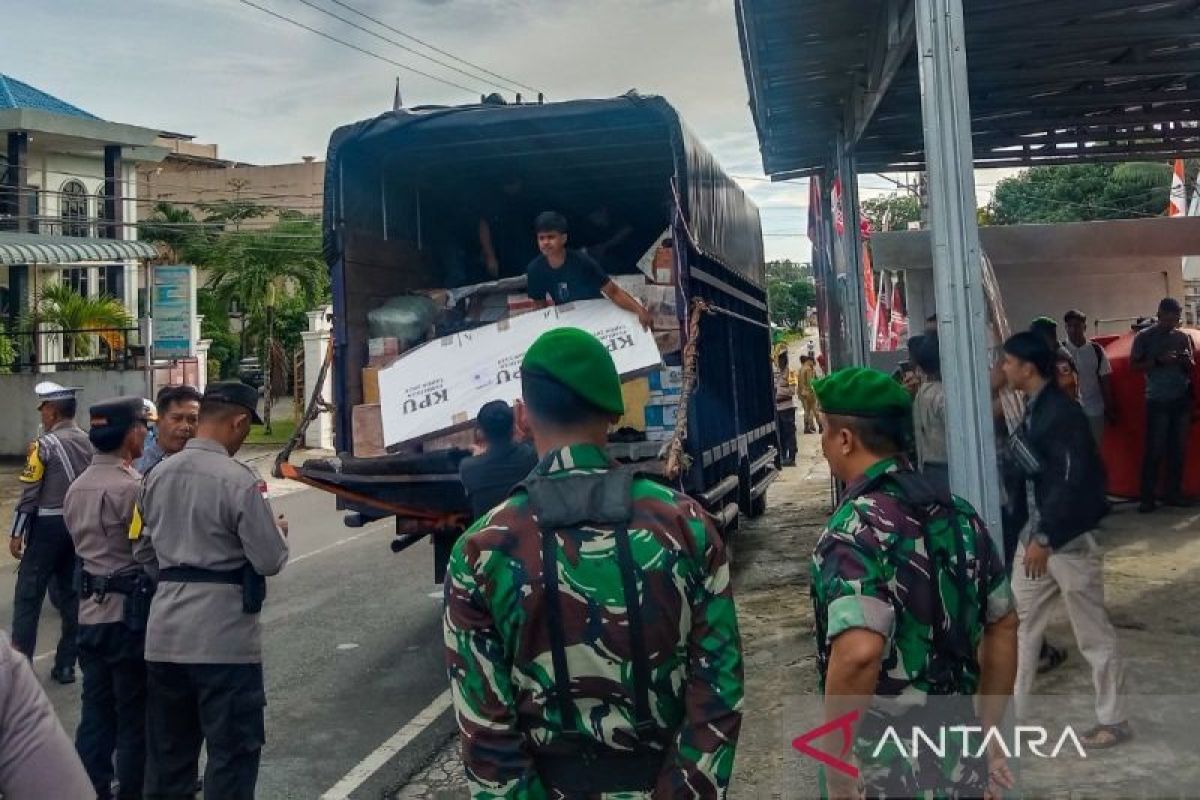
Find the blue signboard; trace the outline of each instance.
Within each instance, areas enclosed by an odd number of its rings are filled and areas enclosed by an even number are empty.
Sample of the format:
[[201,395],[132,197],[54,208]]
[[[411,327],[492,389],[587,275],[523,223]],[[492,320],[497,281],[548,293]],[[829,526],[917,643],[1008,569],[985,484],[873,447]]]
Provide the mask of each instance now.
[[153,349],[155,357],[168,358],[180,358],[193,356],[192,334],[195,315],[195,268],[189,265],[153,266],[153,290],[151,310],[153,321]]

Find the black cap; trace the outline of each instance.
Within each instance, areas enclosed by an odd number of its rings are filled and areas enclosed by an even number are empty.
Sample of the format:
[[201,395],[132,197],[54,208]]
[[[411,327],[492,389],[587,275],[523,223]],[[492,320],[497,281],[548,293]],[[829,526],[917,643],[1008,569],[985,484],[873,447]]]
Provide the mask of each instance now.
[[244,407],[250,412],[252,423],[258,425],[264,424],[257,411],[258,393],[253,387],[238,381],[230,381],[228,382],[212,383],[207,386],[203,396],[203,402],[215,401]]
[[133,396],[125,396],[102,401],[89,407],[90,429],[97,431],[126,431],[136,422],[149,422],[151,416],[144,398]]

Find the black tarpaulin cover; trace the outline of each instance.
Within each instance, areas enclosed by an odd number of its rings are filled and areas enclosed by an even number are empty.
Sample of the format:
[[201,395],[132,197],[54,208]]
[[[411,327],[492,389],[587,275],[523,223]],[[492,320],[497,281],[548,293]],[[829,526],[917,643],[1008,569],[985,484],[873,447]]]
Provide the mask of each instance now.
[[394,188],[422,166],[438,161],[505,164],[518,171],[524,161],[552,156],[565,170],[616,170],[619,164],[644,170],[655,164],[663,175],[674,175],[684,220],[696,249],[760,287],[764,285],[764,259],[759,210],[720,166],[664,98],[631,94],[612,99],[571,101],[534,105],[479,105],[394,111],[337,129],[330,138],[325,175],[324,208],[325,253],[331,266],[341,258],[338,233],[342,226],[368,231],[381,226],[380,187],[384,181]]

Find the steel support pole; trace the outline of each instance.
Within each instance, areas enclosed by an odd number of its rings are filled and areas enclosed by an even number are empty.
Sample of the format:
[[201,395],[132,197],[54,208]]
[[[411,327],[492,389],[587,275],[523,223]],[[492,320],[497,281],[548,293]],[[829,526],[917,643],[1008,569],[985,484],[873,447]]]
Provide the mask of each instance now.
[[952,490],[972,503],[989,526],[994,540],[1001,541],[1000,496],[989,377],[988,338],[977,219],[962,0],[916,0],[917,41],[929,193],[930,224],[942,370],[947,400],[948,450]]
[[854,365],[867,365],[870,345],[868,341],[860,228],[860,214],[855,159],[852,152],[848,152],[845,138],[839,135],[837,139],[836,169],[841,181],[841,200],[844,229],[840,238],[844,255],[846,298],[844,312],[847,335],[846,344],[850,363]]

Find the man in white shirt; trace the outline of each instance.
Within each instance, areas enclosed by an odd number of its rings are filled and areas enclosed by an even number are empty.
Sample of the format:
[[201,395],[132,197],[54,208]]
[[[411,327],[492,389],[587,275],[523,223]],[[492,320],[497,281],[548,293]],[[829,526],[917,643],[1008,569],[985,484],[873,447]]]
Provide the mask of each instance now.
[[1061,345],[1072,357],[1076,365],[1081,403],[1097,446],[1101,446],[1106,419],[1113,422],[1115,406],[1112,400],[1111,378],[1112,368],[1102,347],[1086,337],[1086,314],[1077,310],[1070,310],[1063,316],[1068,338]]

